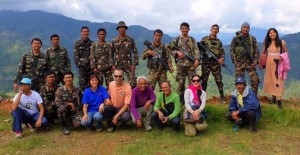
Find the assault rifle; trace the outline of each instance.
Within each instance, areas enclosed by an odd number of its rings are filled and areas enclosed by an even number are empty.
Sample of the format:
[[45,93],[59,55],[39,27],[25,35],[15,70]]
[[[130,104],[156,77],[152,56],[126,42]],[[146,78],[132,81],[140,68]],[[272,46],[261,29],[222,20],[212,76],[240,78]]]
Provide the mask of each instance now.
[[166,64],[162,58],[161,53],[159,50],[153,47],[152,43],[147,40],[142,43],[148,48],[151,50],[153,50],[156,54],[156,56],[151,59],[158,59],[159,61],[165,69],[169,71],[174,78],[175,78],[171,72],[171,71],[170,67]]
[[174,45],[173,46],[169,47],[171,46],[168,47],[172,50],[177,50],[182,52],[185,56],[186,57],[190,60],[194,62],[195,60],[195,58],[189,55],[186,49],[182,47],[180,48]]
[[[218,62],[219,59],[212,50],[203,45],[202,44],[201,42],[197,42],[197,47],[198,45],[199,50],[202,49],[204,49],[208,57],[213,59],[214,60]],[[224,62],[221,66],[225,68],[231,73],[234,73],[228,68],[228,64],[227,66]]]
[[245,41],[245,37],[244,37],[241,35],[239,34],[242,32],[236,32],[236,34],[238,38],[244,47],[245,50],[247,54],[250,58],[250,61],[253,62],[253,55],[252,55],[248,45],[247,45]]

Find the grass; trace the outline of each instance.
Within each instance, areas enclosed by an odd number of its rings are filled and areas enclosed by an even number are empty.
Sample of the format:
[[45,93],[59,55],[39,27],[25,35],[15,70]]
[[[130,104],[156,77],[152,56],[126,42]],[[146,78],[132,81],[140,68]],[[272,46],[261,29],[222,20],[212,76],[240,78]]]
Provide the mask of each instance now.
[[[201,133],[195,137],[188,137],[184,135],[183,127],[179,133],[175,132],[171,127],[159,132],[155,126],[152,132],[148,132],[143,129],[137,130],[132,123],[128,129],[122,130],[120,129],[113,133],[107,133],[105,130],[99,133],[93,132],[87,132],[83,129],[76,131],[72,131],[70,136],[64,136],[60,130],[60,126],[54,126],[53,131],[44,131],[37,133],[29,133],[28,129],[25,130],[25,136],[21,139],[16,140],[11,132],[11,124],[1,121],[0,136],[1,141],[0,146],[0,154],[164,154],[243,154],[300,154],[300,140],[300,116],[299,109],[292,109],[286,108],[279,111],[276,106],[263,104],[262,107],[262,118],[258,126],[258,133],[252,134],[247,127],[240,129],[236,132],[232,132],[233,124],[225,119],[225,115],[227,112],[227,105],[213,104],[208,103],[207,110],[209,115],[208,122],[208,128],[205,132]],[[0,120],[10,118],[9,114],[0,111]]]

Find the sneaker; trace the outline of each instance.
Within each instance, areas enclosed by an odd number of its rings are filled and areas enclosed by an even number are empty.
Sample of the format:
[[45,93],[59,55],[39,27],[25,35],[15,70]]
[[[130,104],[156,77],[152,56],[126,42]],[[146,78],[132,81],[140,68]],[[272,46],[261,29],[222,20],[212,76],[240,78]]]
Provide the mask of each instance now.
[[109,132],[114,132],[115,131],[115,127],[114,126],[110,126],[107,130]]
[[151,131],[152,129],[153,128],[149,125],[145,125],[146,132],[147,131]]
[[15,132],[15,138],[18,139],[22,138],[23,137],[23,133],[21,132]]
[[30,127],[30,132],[36,132],[36,128],[35,128],[31,125],[28,123],[29,129]]
[[101,132],[102,130],[102,126],[101,128],[97,128],[96,130],[97,132]]
[[66,127],[62,127],[62,131],[64,135],[69,135],[70,133],[69,129]]
[[222,97],[220,97],[220,103],[225,104],[226,104],[226,101],[224,96]]

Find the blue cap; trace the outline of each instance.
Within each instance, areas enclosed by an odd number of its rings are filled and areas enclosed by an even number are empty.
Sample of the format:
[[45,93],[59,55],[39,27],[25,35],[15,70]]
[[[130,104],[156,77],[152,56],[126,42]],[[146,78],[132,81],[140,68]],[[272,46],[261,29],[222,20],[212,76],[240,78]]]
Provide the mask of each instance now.
[[31,79],[27,78],[23,78],[19,83],[20,84],[27,84],[31,85]]
[[235,84],[239,83],[243,83],[246,84],[246,81],[244,77],[237,77],[235,80]]

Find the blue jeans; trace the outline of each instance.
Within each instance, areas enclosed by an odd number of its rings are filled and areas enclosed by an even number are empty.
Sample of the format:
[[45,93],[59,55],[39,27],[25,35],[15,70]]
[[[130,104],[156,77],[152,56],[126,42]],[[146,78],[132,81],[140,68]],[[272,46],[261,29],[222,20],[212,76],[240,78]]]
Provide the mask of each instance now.
[[98,112],[88,112],[88,120],[81,120],[81,124],[84,126],[89,127],[87,128],[91,128],[94,121],[96,122],[96,128],[98,129],[102,127],[102,123],[101,121],[103,120],[103,116],[102,113]]
[[[12,111],[12,115],[13,119],[12,128],[13,132],[23,132],[22,123],[28,123],[32,126],[34,127],[38,119],[40,114],[39,112],[32,115],[30,115],[27,111],[23,109],[18,107],[16,110]],[[42,120],[41,126],[46,126],[47,124],[47,120],[43,115]]]

